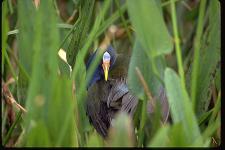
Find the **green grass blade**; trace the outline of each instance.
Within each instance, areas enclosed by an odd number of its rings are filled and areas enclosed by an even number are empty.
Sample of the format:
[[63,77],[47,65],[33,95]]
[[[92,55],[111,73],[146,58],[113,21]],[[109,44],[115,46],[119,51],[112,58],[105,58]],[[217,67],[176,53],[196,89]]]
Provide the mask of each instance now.
[[10,14],[13,14],[14,12],[12,4],[12,0],[8,0],[7,3],[8,1],[8,5]]
[[162,86],[162,85],[155,73],[152,66],[155,62],[158,73],[159,71],[160,77],[161,78],[163,78],[163,74],[165,66],[165,60],[163,56],[161,56],[154,58],[154,62],[152,58],[149,58],[140,42],[136,39],[133,49],[128,71],[128,85],[131,90],[138,98],[143,99],[144,95],[144,91],[143,87],[140,82],[135,70],[136,67],[138,67],[143,75],[144,78],[153,96],[155,96],[159,94],[160,87]]
[[19,111],[16,117],[15,121],[10,128],[4,140],[3,141],[3,145],[5,146],[8,142],[13,131],[16,125],[18,124],[22,117],[21,118],[22,112],[21,110],[20,113]]
[[170,128],[169,126],[163,126],[163,127],[159,129],[154,137],[149,144],[148,147],[166,147],[169,140],[168,137],[168,135]]
[[[31,26],[30,24],[34,24],[35,20],[35,9],[33,4],[32,1],[26,1],[22,2],[18,2],[18,17],[19,18],[18,27],[21,33],[17,35],[18,39],[18,49],[19,47],[18,58],[19,62],[23,67],[29,76],[31,76],[32,68],[34,53],[34,43],[33,45],[34,40],[34,36],[32,35],[34,32],[34,27],[33,25]],[[17,93],[18,99],[21,103],[23,105],[25,104],[25,100],[27,97],[27,92],[29,84],[29,80],[25,74],[24,74],[23,70],[19,69],[18,80],[18,89],[17,87],[18,92]]]
[[196,91],[197,85],[197,81],[199,66],[200,60],[199,62],[200,52],[200,48],[201,42],[200,40],[202,35],[203,29],[204,14],[206,5],[206,0],[201,0],[200,3],[199,13],[198,20],[196,35],[194,43],[194,56],[193,61],[194,59],[193,66],[191,85],[191,97],[193,109],[195,110],[196,100],[196,95],[197,89]]
[[[59,146],[78,146],[78,144],[77,129],[76,131],[77,126],[75,120],[75,116],[74,111],[75,107],[75,103],[73,99],[72,92],[72,84],[71,80],[64,76],[65,77],[60,77],[58,81],[54,87],[54,94],[53,98],[54,100],[52,106],[49,106],[49,109],[47,125],[49,130],[50,135],[54,136],[54,146],[58,147]],[[58,114],[57,116],[55,115]]]
[[71,42],[67,51],[67,60],[68,62],[72,67],[73,68],[76,61],[76,56],[78,52],[82,48],[85,43],[85,41],[87,38],[87,36],[91,22],[91,18],[94,6],[95,1],[91,0],[86,0],[88,1],[81,1],[81,7],[80,16],[79,16],[80,18],[77,23],[77,25],[73,33],[73,38],[72,36]]
[[158,56],[163,54],[167,54],[171,52],[173,47],[172,40],[170,36],[166,26],[160,9],[161,7],[157,6],[157,4],[155,0],[143,0],[139,1],[133,0],[129,0],[128,2],[127,0],[129,16],[131,20],[133,26],[138,38],[140,41],[146,52],[149,56],[153,58],[153,57]]
[[93,132],[89,137],[88,142],[87,140],[87,145],[85,146],[90,147],[103,147],[103,140],[97,132]]
[[132,39],[130,31],[128,30],[128,26],[124,16],[123,15],[122,10],[120,6],[120,4],[118,0],[115,1],[117,7],[119,11],[120,17],[124,26],[128,36],[128,38],[130,42],[131,43],[132,43]]
[[147,97],[145,97],[143,101],[142,100],[141,113],[140,126],[138,130],[138,146],[141,147],[142,147],[144,138],[145,133],[144,135],[144,128],[146,123],[147,115],[147,106],[146,108],[147,104]]
[[1,32],[2,38],[2,72],[4,72],[4,62],[5,62],[4,60],[6,51],[7,39],[7,33],[9,29],[8,21],[7,18],[7,14],[8,10],[6,1],[3,1],[2,4],[2,34]]
[[212,113],[214,109],[213,109],[209,110],[209,111],[204,113],[203,115],[199,117],[198,122],[199,126],[200,125],[205,122],[206,122],[209,117]]
[[212,124],[216,117],[216,116],[221,109],[221,91],[220,91],[217,98],[215,106],[214,106],[212,114],[209,121],[209,124]]
[[[26,145],[24,146],[29,147],[43,147],[52,146],[52,144],[50,140],[50,136],[47,128],[44,122],[42,121],[37,121],[39,122],[34,122],[36,123],[32,125],[34,126],[30,129],[30,133],[27,136]],[[40,136],[41,134],[41,138]]]
[[218,115],[214,122],[208,126],[207,127],[202,134],[202,136],[206,139],[207,139],[213,135],[220,127],[221,129],[221,115]]
[[[203,38],[201,43],[200,53],[201,57],[199,58],[201,63],[199,67],[199,71],[197,79],[196,96],[196,100],[195,109],[197,116],[200,116],[207,111],[210,103],[210,101],[212,94],[211,86],[213,83],[214,78],[215,80],[215,75],[214,75],[216,70],[221,68],[220,62],[221,58],[220,59],[221,51],[220,53],[221,46],[220,37],[221,31],[220,21],[221,23],[220,16],[220,4],[219,2],[215,0],[216,1],[210,1],[209,8],[208,6],[209,12],[209,22],[205,32],[204,31]],[[187,78],[187,87],[190,87],[191,80],[190,79],[191,74],[190,73],[192,69],[193,64],[191,64],[188,71]]]
[[178,32],[177,21],[176,12],[175,1],[173,0],[169,0],[171,1],[171,5],[169,6],[171,6],[172,24],[173,28],[174,36],[175,45],[176,55],[178,66],[178,71],[181,78],[181,82],[184,89],[185,89],[185,78],[183,66],[182,57],[180,44],[180,40]]
[[109,26],[113,24],[113,22],[115,22],[120,16],[120,12],[123,13],[125,12],[127,7],[126,3],[122,6],[121,6],[120,10],[115,11],[108,19],[104,20],[100,26],[97,33],[96,34],[96,38],[100,36]]
[[113,127],[110,129],[109,134],[109,138],[108,143],[109,141],[109,146],[114,147],[129,147],[134,146],[134,132],[132,124],[132,120],[131,119],[126,113],[122,112],[118,113],[114,121],[115,121]]
[[[174,123],[178,123],[181,122],[184,130],[185,135],[184,135],[187,143],[188,145],[193,144],[196,138],[200,138],[201,139],[201,135],[199,129],[195,115],[193,111],[192,106],[187,93],[185,89],[184,89],[182,85],[181,80],[174,71],[168,68],[165,71],[165,83],[167,94],[168,99],[170,107],[170,109],[172,117]],[[201,140],[198,142],[199,146],[203,144]]]
[[4,49],[2,50],[4,55],[3,57],[4,57],[6,61],[13,76],[16,82],[17,80],[17,75],[11,63],[8,55],[6,50]]

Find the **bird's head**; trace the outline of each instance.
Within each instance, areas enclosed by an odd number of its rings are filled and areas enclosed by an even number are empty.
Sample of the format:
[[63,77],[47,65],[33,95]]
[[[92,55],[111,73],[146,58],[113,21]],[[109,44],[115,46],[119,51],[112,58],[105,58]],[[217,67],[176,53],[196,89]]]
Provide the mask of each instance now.
[[104,73],[105,81],[109,80],[108,79],[108,74],[110,66],[110,61],[111,57],[109,53],[107,51],[105,52],[104,52],[102,60],[102,66]]
[[[100,63],[96,69],[91,80],[90,81],[88,85],[88,87],[90,86],[97,81],[100,80],[104,79],[106,82],[108,79],[108,77],[110,70],[113,66],[116,60],[116,52],[114,48],[110,45],[111,46],[108,46],[106,50],[103,54],[102,59],[100,62]],[[88,61],[86,65],[88,70],[90,65],[96,56],[97,54],[98,49],[94,54],[92,54]]]
[[106,82],[108,79],[108,74],[111,67],[115,63],[116,55],[115,51],[110,45],[104,53],[103,52],[102,63],[102,67],[104,74],[104,78]]

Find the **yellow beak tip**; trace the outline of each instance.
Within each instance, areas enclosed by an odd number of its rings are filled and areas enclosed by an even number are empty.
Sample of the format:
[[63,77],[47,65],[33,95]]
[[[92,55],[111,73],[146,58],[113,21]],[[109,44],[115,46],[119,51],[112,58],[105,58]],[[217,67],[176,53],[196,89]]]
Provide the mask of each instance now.
[[109,80],[108,79],[108,75],[109,67],[109,63],[103,63],[102,65],[104,72],[105,81]]
[[105,81],[109,80],[108,79],[108,76],[106,72],[105,74]]
[[105,81],[109,80],[108,79],[108,70],[106,70],[105,72],[104,70]]

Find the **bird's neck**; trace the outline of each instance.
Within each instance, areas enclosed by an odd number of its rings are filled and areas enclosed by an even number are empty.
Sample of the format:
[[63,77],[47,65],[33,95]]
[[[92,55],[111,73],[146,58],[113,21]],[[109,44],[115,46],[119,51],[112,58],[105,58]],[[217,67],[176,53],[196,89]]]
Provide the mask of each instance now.
[[99,65],[94,72],[94,73],[90,81],[89,80],[88,88],[92,85],[96,83],[97,81],[102,79],[104,74],[103,75],[103,71],[101,65]]

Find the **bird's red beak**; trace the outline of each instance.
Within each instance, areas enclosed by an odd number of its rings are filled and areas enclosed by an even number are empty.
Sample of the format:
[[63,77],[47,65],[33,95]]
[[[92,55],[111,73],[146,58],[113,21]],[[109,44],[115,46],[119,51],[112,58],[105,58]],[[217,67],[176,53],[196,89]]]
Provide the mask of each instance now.
[[108,61],[103,61],[103,62],[102,66],[104,71],[105,81],[109,80],[108,79],[108,74],[110,65],[110,61],[106,60]]

